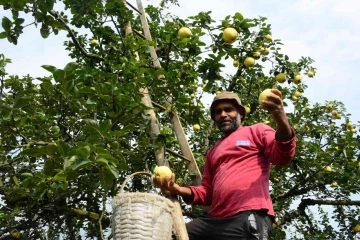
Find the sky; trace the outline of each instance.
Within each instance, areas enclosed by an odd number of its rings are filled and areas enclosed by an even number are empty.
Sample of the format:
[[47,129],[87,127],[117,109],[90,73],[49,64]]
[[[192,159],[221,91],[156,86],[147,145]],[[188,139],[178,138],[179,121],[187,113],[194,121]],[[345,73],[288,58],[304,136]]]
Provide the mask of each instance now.
[[[360,10],[360,2],[355,0],[295,0],[289,1],[281,0],[219,0],[215,1],[203,0],[179,0],[180,6],[171,9],[174,14],[184,18],[196,14],[201,11],[212,11],[212,17],[216,20],[221,20],[227,15],[239,12],[247,18],[262,16],[267,17],[269,22],[272,26],[272,37],[280,40],[284,43],[283,50],[294,62],[302,56],[309,56],[315,60],[314,66],[318,69],[315,77],[311,79],[303,77],[309,87],[304,94],[312,102],[325,103],[326,100],[338,100],[343,102],[348,111],[352,114],[351,121],[357,123],[360,119],[360,111],[358,111],[360,86],[358,77],[360,68],[360,34],[358,30],[360,26],[357,15]],[[40,67],[45,64],[53,65],[57,67],[63,67],[71,60],[64,48],[63,43],[66,38],[66,33],[61,33],[57,36],[52,35],[47,39],[41,39],[40,30],[32,25],[24,30],[16,47],[5,40],[0,40],[0,52],[12,60],[12,64],[8,65],[7,70],[10,74],[24,75],[29,74],[34,77],[40,77],[49,74]],[[156,5],[160,0],[143,0],[144,6],[150,3]],[[10,13],[0,10],[0,17]],[[130,0],[129,2],[136,6],[136,0]],[[235,72],[229,68],[224,71]],[[26,18],[26,22],[30,23],[31,19]]]
[[[345,0],[341,2],[333,0],[295,0],[291,1],[269,0],[244,0],[240,1],[232,0],[207,1],[203,0],[179,0],[180,6],[171,9],[174,14],[184,18],[196,14],[201,11],[212,11],[212,17],[217,20],[221,20],[227,15],[239,12],[248,18],[263,16],[268,18],[268,22],[272,25],[272,38],[281,39],[284,44],[283,51],[289,55],[291,60],[296,60],[303,56],[309,56],[315,60],[314,65],[317,69],[317,75],[312,79],[304,77],[305,82],[309,87],[304,94],[310,101],[323,103],[327,100],[338,100],[343,102],[348,110],[352,115],[351,119],[354,123],[360,120],[360,111],[356,110],[360,102],[358,95],[360,89],[357,77],[360,65],[358,49],[360,42],[360,35],[358,31],[360,24],[356,16],[360,9],[360,3],[355,0]],[[40,29],[32,25],[24,30],[16,47],[5,40],[1,40],[0,51],[14,62],[7,67],[9,74],[28,75],[39,77],[49,74],[39,66],[49,64],[58,67],[64,67],[67,62],[71,61],[63,46],[63,42],[66,38],[65,33],[61,33],[57,36],[52,35],[47,39],[42,39],[39,33]],[[160,0],[142,0],[145,6],[150,3],[156,5]],[[0,9],[0,16],[10,14]],[[229,68],[224,71],[234,72],[234,68]],[[129,2],[136,6],[136,0],[130,0]],[[27,18],[29,24],[31,19]]]

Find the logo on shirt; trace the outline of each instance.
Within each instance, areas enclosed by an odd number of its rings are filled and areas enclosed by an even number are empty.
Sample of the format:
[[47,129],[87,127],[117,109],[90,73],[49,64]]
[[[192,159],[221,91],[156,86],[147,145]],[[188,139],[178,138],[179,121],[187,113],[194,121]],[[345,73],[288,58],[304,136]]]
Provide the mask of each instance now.
[[235,144],[237,146],[250,146],[250,141],[248,140],[237,140]]

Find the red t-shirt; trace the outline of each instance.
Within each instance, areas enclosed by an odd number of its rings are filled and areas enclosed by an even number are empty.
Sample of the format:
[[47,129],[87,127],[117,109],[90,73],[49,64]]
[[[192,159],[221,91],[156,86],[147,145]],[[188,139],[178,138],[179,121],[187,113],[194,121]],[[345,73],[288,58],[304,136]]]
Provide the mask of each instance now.
[[250,126],[245,126],[240,128],[225,138],[219,141],[209,150],[205,164],[201,186],[189,186],[194,194],[193,201],[189,204],[211,206],[209,214],[214,217],[229,217],[241,211],[267,209],[269,215],[275,216],[272,201],[270,197],[269,186],[270,164],[279,165],[286,165],[294,158],[296,142],[295,135],[293,130],[293,138],[286,142],[278,142],[275,137],[276,131],[265,124],[260,123]]

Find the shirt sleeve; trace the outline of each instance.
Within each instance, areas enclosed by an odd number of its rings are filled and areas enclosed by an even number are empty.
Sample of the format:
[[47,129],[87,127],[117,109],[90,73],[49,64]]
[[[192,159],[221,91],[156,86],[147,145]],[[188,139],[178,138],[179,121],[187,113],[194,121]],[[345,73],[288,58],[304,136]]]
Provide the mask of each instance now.
[[188,204],[197,205],[209,206],[211,205],[212,197],[212,188],[213,172],[211,166],[211,153],[212,151],[210,150],[207,155],[205,163],[203,176],[202,179],[202,184],[199,186],[188,186],[191,190],[194,196],[193,199],[188,199],[183,198],[184,202]]
[[264,124],[259,124],[258,131],[258,135],[264,147],[264,153],[266,158],[270,162],[275,165],[282,166],[289,164],[295,155],[296,143],[296,138],[294,129],[291,129],[292,133],[292,139],[283,142],[276,139],[276,131],[272,128]]

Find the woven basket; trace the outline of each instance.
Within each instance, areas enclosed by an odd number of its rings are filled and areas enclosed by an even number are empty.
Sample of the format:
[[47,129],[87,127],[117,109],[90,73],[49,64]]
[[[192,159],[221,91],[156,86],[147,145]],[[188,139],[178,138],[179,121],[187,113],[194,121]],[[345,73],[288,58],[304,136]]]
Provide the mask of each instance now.
[[113,239],[118,240],[167,240],[171,239],[173,224],[174,205],[170,200],[157,194],[147,193],[123,193],[124,186],[135,174],[145,174],[151,177],[151,174],[146,172],[138,172],[130,175],[123,183],[117,196],[113,199],[112,204],[113,211],[112,216],[111,223]]

